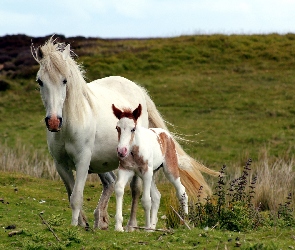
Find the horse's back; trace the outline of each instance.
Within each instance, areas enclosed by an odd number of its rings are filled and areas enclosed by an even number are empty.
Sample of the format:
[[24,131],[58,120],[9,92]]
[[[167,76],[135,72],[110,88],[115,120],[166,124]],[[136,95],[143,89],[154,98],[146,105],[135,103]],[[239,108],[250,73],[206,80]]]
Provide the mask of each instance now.
[[108,77],[107,77],[95,80],[87,84],[89,88],[93,91],[101,90],[102,89],[106,89],[111,92],[120,93],[128,93],[129,91],[129,95],[132,95],[132,93],[141,94],[143,95],[143,88],[142,88],[138,85],[130,80],[120,76],[110,76]]
[[97,99],[95,100],[106,108],[103,110],[108,112],[113,116],[111,108],[113,103],[114,105],[122,109],[125,108],[135,109],[140,103],[142,106],[142,115],[139,120],[140,120],[141,126],[148,127],[148,117],[145,90],[141,87],[135,83],[123,77],[119,76],[110,76],[90,82],[87,85]]

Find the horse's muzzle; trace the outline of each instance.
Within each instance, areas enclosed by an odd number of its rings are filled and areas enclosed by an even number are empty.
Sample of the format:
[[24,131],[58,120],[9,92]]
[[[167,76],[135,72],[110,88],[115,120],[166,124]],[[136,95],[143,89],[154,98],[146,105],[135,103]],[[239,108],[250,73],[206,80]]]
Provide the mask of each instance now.
[[47,127],[50,132],[58,132],[60,129],[62,125],[62,117],[61,117],[55,115],[51,115],[53,116],[48,116],[45,118],[45,122]]

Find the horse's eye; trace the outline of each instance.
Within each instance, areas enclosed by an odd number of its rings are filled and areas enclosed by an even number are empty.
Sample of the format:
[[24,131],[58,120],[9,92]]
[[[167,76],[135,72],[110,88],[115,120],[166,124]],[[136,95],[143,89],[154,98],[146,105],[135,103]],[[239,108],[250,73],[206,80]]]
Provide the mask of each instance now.
[[39,78],[38,77],[37,81],[40,87],[41,86],[42,88],[43,84],[43,83],[41,79]]
[[131,131],[132,133],[135,132],[136,128],[134,127]]
[[116,126],[116,129],[119,133],[119,128],[120,127]]
[[65,78],[63,81],[63,84],[66,84],[67,82],[67,80]]

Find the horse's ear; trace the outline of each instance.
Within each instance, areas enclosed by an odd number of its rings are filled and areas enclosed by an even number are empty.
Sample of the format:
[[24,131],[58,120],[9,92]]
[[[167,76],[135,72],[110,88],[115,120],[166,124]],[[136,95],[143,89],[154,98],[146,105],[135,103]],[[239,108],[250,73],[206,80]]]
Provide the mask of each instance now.
[[140,117],[142,109],[142,107],[140,103],[137,108],[132,112],[133,116],[135,119],[136,120]]
[[116,119],[120,119],[122,114],[122,111],[120,109],[116,108],[114,104],[112,104],[112,106],[113,114],[118,118]]
[[70,55],[70,44],[68,44],[65,48],[63,52],[62,51],[63,60],[66,60]]

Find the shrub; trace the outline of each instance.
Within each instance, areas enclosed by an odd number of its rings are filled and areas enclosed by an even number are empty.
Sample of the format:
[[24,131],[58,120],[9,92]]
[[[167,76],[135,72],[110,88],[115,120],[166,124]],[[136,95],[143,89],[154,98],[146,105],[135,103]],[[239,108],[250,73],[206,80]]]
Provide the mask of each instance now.
[[[200,197],[197,197],[197,203],[190,203],[188,218],[191,223],[196,227],[207,227],[223,229],[234,231],[245,231],[253,229],[257,229],[264,226],[268,226],[291,227],[295,225],[295,220],[292,207],[292,193],[288,194],[286,202],[278,205],[277,214],[272,210],[266,212],[261,210],[260,205],[256,206],[255,203],[256,186],[258,178],[250,174],[252,161],[250,158],[246,163],[240,176],[231,180],[226,181],[225,170],[226,168],[225,164],[220,171],[221,175],[219,177],[215,188],[215,192],[212,197],[207,197],[204,202],[200,200]],[[180,221],[171,216],[167,216],[167,227],[177,227]]]

